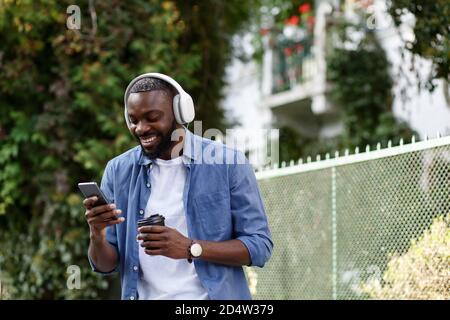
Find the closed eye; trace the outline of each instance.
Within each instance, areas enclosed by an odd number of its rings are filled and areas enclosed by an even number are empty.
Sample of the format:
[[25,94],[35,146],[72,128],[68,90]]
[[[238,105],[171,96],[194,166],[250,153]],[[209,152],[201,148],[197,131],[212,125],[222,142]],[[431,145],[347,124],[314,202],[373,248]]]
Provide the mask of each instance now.
[[151,122],[155,122],[159,120],[162,116],[162,114],[158,112],[159,113],[152,112],[147,115],[147,121]]
[[129,117],[130,123],[134,125],[136,125],[137,122],[135,118],[133,117]]
[[[160,120],[163,116],[165,114],[161,111],[157,110],[152,110],[147,112],[142,115],[142,118],[140,116],[139,118],[144,119],[148,122],[156,122]],[[136,125],[139,121],[139,120],[135,118],[136,117],[129,114],[128,116],[131,124]]]

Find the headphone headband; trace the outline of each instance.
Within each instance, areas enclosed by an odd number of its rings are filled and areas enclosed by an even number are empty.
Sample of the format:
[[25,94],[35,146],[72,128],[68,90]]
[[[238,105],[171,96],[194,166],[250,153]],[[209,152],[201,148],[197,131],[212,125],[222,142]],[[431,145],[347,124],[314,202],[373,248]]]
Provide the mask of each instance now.
[[174,114],[176,119],[178,123],[182,124],[193,121],[194,115],[194,108],[192,99],[190,95],[183,89],[179,83],[172,78],[164,74],[158,73],[146,73],[138,76],[133,79],[129,84],[126,89],[124,96],[124,112],[125,118],[128,128],[131,126],[127,111],[127,101],[130,94],[130,91],[134,84],[140,80],[146,78],[154,78],[162,80],[168,83],[173,86],[178,93],[178,95],[174,97],[173,108]]

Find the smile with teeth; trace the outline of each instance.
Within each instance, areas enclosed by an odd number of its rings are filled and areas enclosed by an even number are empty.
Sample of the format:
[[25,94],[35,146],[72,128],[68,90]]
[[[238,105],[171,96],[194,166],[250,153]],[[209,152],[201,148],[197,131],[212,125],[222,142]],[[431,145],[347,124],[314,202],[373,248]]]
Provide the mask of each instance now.
[[146,138],[141,138],[142,143],[148,144],[153,142],[155,141],[157,137],[155,136],[151,136]]

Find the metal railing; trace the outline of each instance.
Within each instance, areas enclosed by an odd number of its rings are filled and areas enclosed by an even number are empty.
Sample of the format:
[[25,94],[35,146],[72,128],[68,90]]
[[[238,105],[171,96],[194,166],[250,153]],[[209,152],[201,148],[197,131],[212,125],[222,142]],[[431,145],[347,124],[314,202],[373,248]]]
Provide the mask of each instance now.
[[312,79],[315,70],[314,63],[314,58],[311,52],[312,42],[312,35],[307,35],[302,40],[294,41],[290,41],[286,39],[277,39],[273,48],[272,79],[272,94],[292,89],[296,85]]
[[[337,152],[333,158],[326,154],[324,160],[300,162],[283,168],[263,170],[256,173],[264,202],[275,244],[272,258],[263,269],[249,268],[247,272],[255,299],[355,299],[378,298],[450,298],[450,137],[439,138],[405,144],[401,141],[399,146],[392,147],[390,143],[384,150],[379,143],[377,149],[371,152],[369,147],[362,153],[357,149],[350,156],[348,149],[342,157]],[[434,219],[440,216],[447,217],[447,225],[442,223],[437,227],[431,227]],[[429,234],[441,229],[441,235]],[[434,241],[432,246],[426,242]]]

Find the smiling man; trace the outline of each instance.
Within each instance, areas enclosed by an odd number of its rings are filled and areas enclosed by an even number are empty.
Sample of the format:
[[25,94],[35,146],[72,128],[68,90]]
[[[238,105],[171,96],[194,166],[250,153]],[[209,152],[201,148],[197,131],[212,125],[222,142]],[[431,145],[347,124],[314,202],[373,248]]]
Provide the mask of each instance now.
[[[122,299],[251,299],[242,266],[247,265],[263,267],[271,254],[273,245],[266,217],[253,170],[243,154],[224,145],[192,134],[183,124],[192,121],[194,113],[192,99],[173,79],[161,74],[154,73],[139,76],[132,81],[125,92],[125,119],[130,130],[140,145],[107,162],[101,185],[102,190],[115,204],[94,207],[96,198],[85,199],[86,218],[90,228],[89,260],[94,270],[105,275],[118,270],[121,275]],[[136,221],[158,213],[165,217],[165,226],[146,226],[138,229]],[[225,161],[205,161],[205,150],[212,150]]]
[[[180,142],[172,140],[172,133],[178,128],[183,128],[181,124],[177,124],[172,111],[173,105],[173,99],[177,92],[167,84],[158,79],[157,80],[144,78],[132,86],[128,100],[128,116],[132,126],[129,128],[140,144],[145,154],[152,158],[160,158],[166,160],[171,159],[171,152],[174,146]],[[144,121],[148,121],[149,125],[145,125]]]

